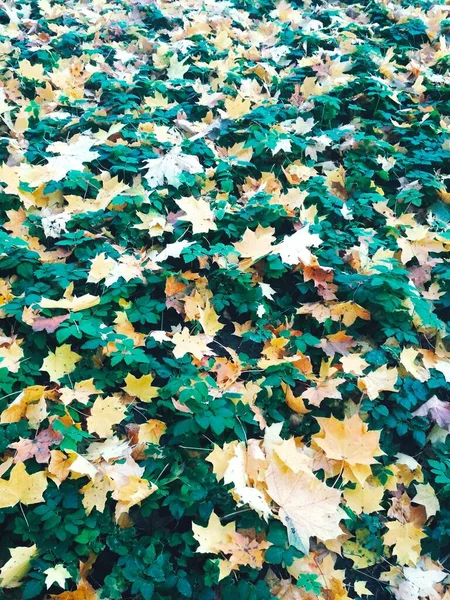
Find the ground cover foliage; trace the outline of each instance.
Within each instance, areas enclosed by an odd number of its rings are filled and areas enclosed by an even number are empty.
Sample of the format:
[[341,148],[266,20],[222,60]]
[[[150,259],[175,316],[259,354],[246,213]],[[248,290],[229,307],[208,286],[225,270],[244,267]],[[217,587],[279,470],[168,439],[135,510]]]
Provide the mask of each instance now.
[[228,600],[390,598],[405,600],[450,598],[446,585],[450,538],[449,360],[446,323],[449,313],[449,252],[450,8],[425,1],[312,2],[154,0],[27,1],[0,3],[1,88],[0,445],[1,594],[3,598]]

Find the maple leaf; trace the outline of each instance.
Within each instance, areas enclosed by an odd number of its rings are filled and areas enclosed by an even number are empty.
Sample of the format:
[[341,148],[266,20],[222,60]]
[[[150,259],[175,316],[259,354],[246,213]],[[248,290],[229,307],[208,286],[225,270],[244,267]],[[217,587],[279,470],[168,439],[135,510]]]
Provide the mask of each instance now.
[[341,362],[343,369],[345,373],[350,373],[357,376],[362,376],[365,368],[369,366],[368,362],[358,354],[348,354],[350,355],[340,357],[339,361]]
[[48,373],[51,381],[57,381],[74,370],[77,362],[81,360],[81,356],[71,350],[71,346],[65,343],[64,345],[57,347],[54,353],[50,352],[44,360],[40,370]]
[[400,354],[400,362],[407,372],[420,381],[423,382],[427,381],[429,379],[430,375],[429,371],[423,367],[415,363],[416,358],[420,355],[419,350],[411,347],[407,348],[403,348]]
[[250,566],[251,568],[260,569],[263,567],[264,555],[264,551],[269,548],[272,544],[266,540],[258,541],[245,536],[238,532],[233,532],[230,542],[222,547],[222,552],[232,555],[229,558],[232,569],[241,566]]
[[50,462],[48,466],[48,470],[49,476],[58,486],[69,476],[71,464],[75,461],[75,456],[68,456],[63,452],[59,450],[52,450],[50,453],[51,457]]
[[353,302],[349,301],[347,302],[339,303],[331,306],[331,313],[335,316],[340,317],[343,323],[347,327],[349,327],[359,318],[363,320],[370,320],[370,313],[365,309],[361,306]]
[[0,479],[0,508],[13,507],[19,502],[26,505],[36,504],[44,501],[43,494],[47,487],[47,480],[45,472],[41,471],[31,475],[27,474],[24,463],[17,463],[11,471],[9,480]]
[[79,490],[83,495],[82,503],[88,516],[94,508],[98,511],[103,513],[106,505],[107,497],[108,493],[112,491],[113,487],[112,483],[107,476],[103,476],[100,480],[96,478],[89,482]]
[[227,97],[225,101],[225,110],[226,118],[234,119],[238,119],[243,116],[247,114],[250,110],[251,104],[250,100],[243,98],[237,95],[236,98]]
[[53,333],[59,326],[59,325],[70,317],[70,314],[63,315],[49,318],[39,317],[32,321],[32,327],[33,331],[45,331],[48,333]]
[[383,537],[384,544],[388,546],[393,546],[393,552],[397,557],[398,562],[402,565],[416,565],[421,553],[421,540],[428,536],[420,529],[419,529],[412,523],[402,523],[398,521],[392,521],[385,524],[388,531]]
[[355,489],[346,488],[344,491],[343,496],[348,506],[358,515],[362,513],[369,514],[382,510],[380,503],[383,497],[385,490],[381,485],[371,485],[367,481],[362,485],[357,483]]
[[38,553],[37,547],[35,544],[29,547],[20,547],[10,548],[9,550],[11,557],[3,566],[0,571],[0,587],[8,589],[17,587],[21,585],[21,581],[26,575],[31,567],[30,562]]
[[122,387],[123,390],[130,395],[138,398],[144,402],[149,402],[158,396],[159,388],[152,386],[153,378],[152,374],[143,375],[139,378],[129,373],[125,379],[126,386]]
[[86,405],[90,400],[90,396],[94,394],[98,395],[101,390],[98,390],[95,386],[93,378],[76,382],[73,389],[66,387],[61,387],[59,390],[61,400],[65,405],[69,405],[75,400],[80,403]]
[[5,368],[11,373],[18,373],[20,366],[20,362],[23,358],[24,354],[23,350],[17,341],[15,341],[10,344],[4,346],[0,346],[0,369]]
[[359,597],[364,596],[369,596],[374,594],[367,588],[366,583],[367,582],[365,582],[361,580],[359,581],[355,581],[354,586],[355,591]]
[[253,231],[247,228],[243,236],[241,241],[233,244],[233,245],[243,258],[251,258],[254,262],[270,253],[275,249],[272,245],[275,240],[274,234],[276,229],[269,227],[263,228],[259,224],[255,231]]
[[336,378],[338,379],[330,379],[323,381],[319,381],[315,387],[311,387],[300,395],[302,399],[307,399],[310,405],[319,406],[323,400],[327,398],[334,399],[342,399],[342,395],[337,388],[345,382],[343,379]]
[[306,407],[303,401],[302,397],[296,397],[292,391],[292,390],[287,384],[283,382],[281,386],[286,398],[286,402],[290,409],[302,415],[311,412]]
[[341,495],[340,490],[328,486],[313,475],[304,472],[294,473],[289,469],[283,468],[275,462],[271,462],[266,474],[267,493],[279,506],[279,516],[287,529],[289,543],[305,554],[309,551],[310,538],[315,537],[324,542],[338,537],[342,532],[339,526],[340,521],[345,517],[345,513],[339,506]]
[[290,265],[296,265],[301,262],[304,265],[308,265],[312,263],[313,256],[309,249],[312,247],[319,247],[322,241],[318,234],[311,234],[309,231],[309,225],[307,225],[290,236],[285,236],[282,242],[277,246],[276,251],[280,256],[283,263]]
[[124,464],[120,465],[105,466],[104,470],[106,474],[112,481],[113,492],[111,497],[117,501],[115,511],[115,520],[120,524],[133,506],[140,505],[142,501],[158,490],[158,487],[146,479],[142,478],[144,469],[138,466],[136,462],[129,458]]
[[444,580],[448,574],[444,571],[436,569],[425,569],[418,567],[404,567],[402,570],[402,577],[393,590],[394,595],[397,600],[417,600],[427,598],[430,600],[438,600],[442,597],[436,590],[434,586]]
[[353,481],[363,485],[367,478],[371,473],[370,465],[378,463],[374,456],[380,456],[385,453],[379,448],[380,431],[369,431],[367,426],[356,412],[352,417],[340,421],[333,416],[329,418],[316,417],[322,431],[312,437],[315,445],[322,449],[326,457],[332,461],[336,461],[332,468],[333,475],[339,474],[342,470],[342,475],[345,481]]
[[94,589],[91,585],[85,578],[81,577],[77,585],[76,590],[72,591],[66,591],[56,595],[51,594],[50,598],[53,600],[98,600],[99,597]]
[[201,198],[197,199],[191,196],[187,198],[182,198],[176,201],[181,210],[187,214],[179,219],[192,223],[192,233],[194,234],[205,233],[211,230],[217,230],[217,227],[214,221],[215,216],[212,210],[209,202]]
[[65,587],[65,581],[71,577],[69,572],[63,564],[58,564],[53,567],[48,568],[43,572],[46,576],[45,581],[46,588],[48,589],[55,584],[64,589]]
[[436,495],[435,491],[429,483],[425,484],[416,484],[416,495],[412,501],[425,507],[427,518],[434,516],[440,510],[440,506],[439,501]]
[[223,329],[224,325],[219,321],[219,317],[212,306],[208,300],[205,304],[205,308],[200,308],[199,320],[202,326],[204,333],[208,336],[213,338],[217,332]]
[[219,482],[223,478],[228,468],[230,460],[235,456],[235,449],[238,443],[237,440],[229,443],[225,443],[222,448],[214,443],[213,450],[206,456],[206,460],[213,465],[213,470]]
[[145,175],[147,181],[151,188],[163,186],[164,181],[177,188],[182,184],[180,178],[183,172],[187,172],[193,174],[202,173],[203,169],[197,157],[192,155],[182,154],[180,147],[175,147],[161,158],[150,159],[145,162],[148,169]]
[[207,526],[203,527],[193,523],[192,528],[194,538],[198,543],[199,545],[195,552],[217,554],[223,550],[228,544],[232,542],[235,531],[235,523],[231,522],[223,527],[220,520],[220,518],[212,511]]
[[355,346],[356,344],[354,340],[351,336],[346,335],[345,331],[343,330],[335,334],[328,335],[325,340],[322,340],[321,345],[322,348],[327,355],[332,358],[334,357],[336,353],[340,354],[345,356],[349,354],[349,349]]
[[16,449],[16,454],[14,458],[14,463],[23,462],[33,457],[34,457],[37,463],[47,463],[50,459],[50,446],[54,445],[62,441],[63,437],[62,434],[56,431],[51,426],[46,429],[40,431],[34,439],[26,439],[20,438],[18,442],[10,444],[10,447]]
[[91,262],[91,266],[88,274],[87,283],[98,283],[103,280],[107,278],[112,274],[113,270],[116,265],[116,261],[112,258],[106,256],[105,252],[102,252],[94,257]]
[[180,358],[189,353],[199,360],[201,360],[204,355],[210,355],[215,353],[207,346],[210,339],[208,336],[200,334],[194,335],[190,335],[189,331],[186,327],[181,330],[183,331],[173,334],[172,341],[175,345],[173,352],[175,358]]
[[118,424],[124,419],[126,411],[126,406],[123,405],[118,397],[114,396],[103,397],[98,396],[91,409],[91,413],[87,420],[87,428],[90,433],[95,433],[100,437],[107,438],[113,434],[112,426]]
[[358,379],[358,388],[366,393],[370,400],[375,400],[379,395],[381,391],[391,391],[396,392],[399,390],[395,387],[398,377],[398,372],[396,368],[390,369],[384,365],[371,372],[363,377]]
[[139,426],[138,439],[139,444],[145,444],[149,443],[154,444],[159,444],[160,439],[166,431],[167,427],[165,423],[157,419],[151,419],[144,423]]
[[450,403],[439,399],[436,395],[434,395],[415,411],[411,414],[414,416],[420,416],[424,417],[429,416],[442,428],[447,428],[450,424]]

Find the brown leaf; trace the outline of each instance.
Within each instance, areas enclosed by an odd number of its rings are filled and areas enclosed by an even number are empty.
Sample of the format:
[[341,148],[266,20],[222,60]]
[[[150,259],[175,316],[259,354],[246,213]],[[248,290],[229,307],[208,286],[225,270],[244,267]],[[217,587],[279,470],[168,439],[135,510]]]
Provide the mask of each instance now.
[[46,429],[40,431],[34,439],[26,439],[20,438],[20,440],[10,445],[10,447],[16,449],[16,454],[14,458],[15,463],[23,462],[34,457],[37,463],[48,463],[50,459],[50,446],[57,444],[62,441],[63,437],[60,432],[55,431],[51,426]]
[[66,315],[57,316],[49,318],[39,317],[32,323],[32,327],[33,331],[44,331],[44,330],[48,333],[53,333],[59,326],[63,322],[69,318],[70,314],[64,314]]

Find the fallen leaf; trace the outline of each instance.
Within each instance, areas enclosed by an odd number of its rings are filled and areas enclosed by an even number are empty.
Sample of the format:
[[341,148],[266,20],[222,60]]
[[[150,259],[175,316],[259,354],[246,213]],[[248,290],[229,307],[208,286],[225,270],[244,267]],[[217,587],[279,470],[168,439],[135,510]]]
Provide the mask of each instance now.
[[175,358],[180,358],[189,353],[199,360],[201,360],[204,356],[213,354],[213,351],[208,347],[209,337],[201,334],[191,335],[186,327],[182,331],[174,334],[171,341],[175,344],[173,351]]
[[130,395],[138,398],[144,402],[149,402],[158,396],[159,388],[152,386],[153,381],[153,377],[151,374],[143,375],[139,378],[129,373],[125,379],[126,386],[122,387],[123,390]]
[[381,391],[389,391],[396,392],[399,390],[395,387],[398,377],[398,372],[396,368],[389,369],[385,364],[362,378],[358,379],[358,386],[360,390],[366,393],[370,400],[375,400],[379,396]]
[[28,439],[20,438],[18,442],[10,444],[10,447],[15,449],[16,451],[14,458],[15,463],[23,462],[34,457],[37,463],[48,463],[50,459],[50,447],[61,442],[63,438],[62,434],[56,431],[51,426],[46,429],[40,431],[34,439]]
[[181,210],[187,214],[179,219],[192,223],[192,233],[195,234],[205,233],[212,230],[217,230],[217,227],[214,221],[215,217],[214,213],[211,208],[210,202],[200,198],[197,199],[191,196],[192,197],[182,198],[176,201]]
[[40,370],[48,373],[51,381],[57,381],[61,379],[66,375],[70,373],[75,369],[76,363],[83,359],[80,355],[72,351],[70,345],[64,343],[64,345],[57,347],[54,353],[50,352],[44,360]]
[[87,428],[90,433],[95,433],[100,437],[107,438],[113,434],[113,426],[118,424],[124,419],[126,411],[126,406],[123,405],[118,397],[114,396],[104,397],[98,396],[91,409],[90,415],[87,419]]
[[45,472],[41,471],[30,475],[26,472],[25,464],[19,463],[12,468],[9,479],[10,480],[0,479],[0,508],[12,507],[20,502],[25,505],[29,505],[44,502],[43,494],[47,487],[47,480]]
[[294,473],[290,470],[280,466],[275,462],[271,462],[266,474],[267,493],[279,506],[279,516],[287,529],[289,543],[305,554],[309,551],[311,537],[317,537],[321,542],[336,538],[343,533],[339,525],[342,519],[346,518],[345,513],[339,506],[341,494],[338,489],[329,487],[313,475],[304,472]]
[[440,509],[440,505],[437,497],[435,491],[429,483],[427,484],[416,484],[416,496],[412,500],[414,503],[419,504],[425,507],[427,518],[434,516]]
[[420,529],[419,529],[412,523],[402,523],[398,521],[392,521],[385,524],[388,531],[383,537],[384,544],[387,546],[393,546],[393,552],[396,556],[400,565],[416,565],[421,553],[421,540],[428,536]]
[[319,247],[322,241],[318,234],[311,234],[309,231],[309,225],[307,225],[290,236],[285,236],[282,242],[277,246],[276,251],[280,256],[282,262],[288,265],[296,265],[301,262],[304,265],[308,265],[312,263],[313,255],[309,249],[312,247]]
[[3,566],[0,571],[0,587],[7,589],[19,587],[21,585],[21,581],[27,574],[31,567],[30,562],[38,553],[37,547],[35,544],[29,547],[20,547],[10,548],[9,550],[11,557]]
[[243,258],[249,258],[255,261],[271,253],[275,249],[272,245],[275,240],[275,229],[271,227],[263,228],[259,224],[255,231],[253,231],[247,228],[240,242],[233,243],[233,245]]
[[332,468],[334,476],[342,472],[344,481],[352,481],[363,485],[371,473],[370,465],[378,463],[375,457],[385,454],[379,447],[380,431],[369,431],[367,426],[356,412],[352,417],[340,421],[334,417],[316,417],[322,430],[312,438],[315,445],[324,451],[326,458],[336,462]]
[[48,589],[55,584],[64,589],[65,587],[65,581],[71,577],[69,571],[65,568],[63,564],[58,564],[53,567],[48,568],[43,572],[46,576],[45,581],[46,588]]
[[178,188],[181,184],[181,176],[184,171],[193,174],[203,173],[203,169],[197,157],[192,155],[182,154],[180,147],[175,147],[164,156],[160,158],[150,159],[146,161],[147,171],[144,176],[151,188],[162,187],[165,180],[168,184]]

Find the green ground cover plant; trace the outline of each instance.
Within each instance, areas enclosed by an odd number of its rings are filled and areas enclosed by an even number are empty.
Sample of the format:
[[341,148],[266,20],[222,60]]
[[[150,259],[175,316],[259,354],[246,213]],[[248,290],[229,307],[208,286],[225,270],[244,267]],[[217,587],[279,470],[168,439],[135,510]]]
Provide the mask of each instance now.
[[449,210],[450,196],[450,6],[425,0],[314,1],[166,0],[5,0],[0,3],[0,519],[0,597],[5,599],[114,600],[347,600],[352,599],[449,600],[450,510]]

